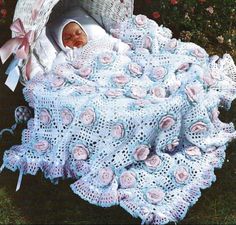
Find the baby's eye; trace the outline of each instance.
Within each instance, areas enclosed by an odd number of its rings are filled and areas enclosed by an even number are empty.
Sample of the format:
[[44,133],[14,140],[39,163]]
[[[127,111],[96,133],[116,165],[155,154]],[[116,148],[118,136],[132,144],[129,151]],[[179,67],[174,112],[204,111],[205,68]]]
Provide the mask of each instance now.
[[76,35],[79,35],[83,32],[81,30],[77,30],[76,33]]
[[71,36],[65,36],[64,40],[65,39],[66,40],[70,40],[71,38]]

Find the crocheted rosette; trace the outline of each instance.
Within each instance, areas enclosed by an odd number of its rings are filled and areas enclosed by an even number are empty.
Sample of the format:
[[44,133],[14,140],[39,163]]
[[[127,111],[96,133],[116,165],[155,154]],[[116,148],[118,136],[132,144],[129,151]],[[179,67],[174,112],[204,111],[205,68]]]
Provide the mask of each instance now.
[[46,177],[54,181],[62,177],[71,177],[77,179],[71,186],[72,190],[82,198],[94,204],[104,207],[119,205],[128,211],[132,216],[141,218],[143,223],[162,224],[183,219],[189,207],[196,203],[201,194],[200,190],[208,187],[215,181],[214,168],[220,168],[224,160],[227,144],[236,136],[233,124],[219,121],[219,107],[229,108],[236,94],[236,68],[231,57],[227,54],[220,58],[216,56],[209,57],[205,50],[193,43],[184,43],[171,37],[170,30],[157,24],[143,15],[137,15],[127,20],[112,30],[114,36],[129,44],[130,50],[122,54],[113,49],[111,38],[93,41],[80,50],[76,57],[68,53],[64,61],[55,63],[51,72],[39,75],[27,83],[24,92],[25,98],[34,109],[34,118],[28,122],[28,129],[23,131],[22,145],[13,147],[4,153],[4,166],[14,171],[18,169],[24,174],[35,174],[40,169]]

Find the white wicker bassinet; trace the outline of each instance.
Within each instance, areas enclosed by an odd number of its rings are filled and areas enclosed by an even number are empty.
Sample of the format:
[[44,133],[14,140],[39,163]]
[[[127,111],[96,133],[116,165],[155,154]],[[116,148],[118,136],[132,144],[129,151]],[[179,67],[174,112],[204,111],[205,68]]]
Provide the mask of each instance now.
[[[24,28],[26,32],[31,31],[35,32],[35,37],[33,41],[30,46],[30,51],[27,59],[23,61],[21,68],[21,82],[27,80],[26,73],[26,65],[31,56],[33,56],[33,63],[39,63],[41,66],[42,64],[40,55],[34,56],[35,52],[34,49],[41,34],[47,23],[52,19],[60,15],[70,9],[75,7],[80,6],[86,10],[99,24],[109,32],[110,29],[113,24],[133,15],[134,0],[18,0],[15,10],[13,21],[19,19],[22,21]],[[33,13],[36,9],[37,13],[37,17],[33,18]],[[16,37],[17,33],[13,32],[11,36]]]

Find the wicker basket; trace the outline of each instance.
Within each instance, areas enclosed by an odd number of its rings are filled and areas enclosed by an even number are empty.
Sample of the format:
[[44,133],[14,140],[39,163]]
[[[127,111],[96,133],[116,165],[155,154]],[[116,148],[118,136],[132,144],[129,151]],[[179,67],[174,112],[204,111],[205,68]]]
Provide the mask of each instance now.
[[[69,9],[73,7],[80,6],[84,8],[95,20],[109,32],[110,29],[114,22],[118,22],[123,20],[127,17],[129,17],[133,15],[134,0],[60,0],[41,0],[41,3],[40,8],[35,8],[35,3],[40,0],[18,0],[15,11],[14,16],[14,21],[19,18],[23,23],[25,31],[27,32],[31,30],[35,32],[35,38],[33,43],[31,43],[30,51],[28,59],[24,60],[24,62],[21,68],[21,80],[27,80],[26,75],[26,71],[25,66],[30,57],[33,53],[34,47],[41,32],[49,20],[52,14],[57,15],[61,15],[62,12],[65,12]],[[38,12],[36,19],[32,17],[32,12],[36,9]],[[12,35],[14,38],[17,34],[13,32]],[[40,61],[40,57],[36,60]]]

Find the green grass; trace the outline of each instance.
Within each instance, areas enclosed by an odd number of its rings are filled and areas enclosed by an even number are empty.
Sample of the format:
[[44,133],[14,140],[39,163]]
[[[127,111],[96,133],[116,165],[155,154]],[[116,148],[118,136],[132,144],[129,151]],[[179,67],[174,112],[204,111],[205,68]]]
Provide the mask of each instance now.
[[0,190],[0,224],[21,224],[28,223],[28,221],[23,217],[21,212],[16,207],[13,200],[11,198],[7,192],[5,187],[1,187]]

